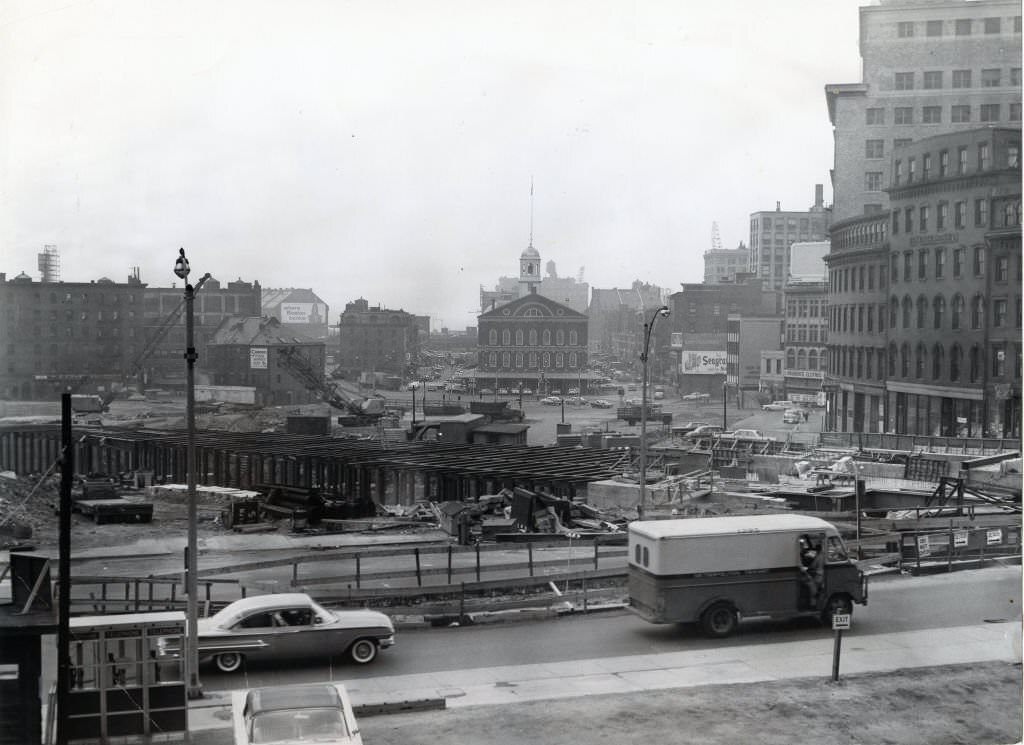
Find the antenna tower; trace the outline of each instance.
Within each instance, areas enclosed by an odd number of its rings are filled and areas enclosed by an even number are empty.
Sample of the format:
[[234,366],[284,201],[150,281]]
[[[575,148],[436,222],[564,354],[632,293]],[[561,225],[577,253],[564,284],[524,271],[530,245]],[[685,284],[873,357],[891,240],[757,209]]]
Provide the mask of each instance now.
[[45,245],[42,253],[38,254],[38,268],[41,273],[41,281],[45,283],[56,283],[61,281],[61,268],[59,251],[57,245]]
[[713,250],[721,250],[722,246],[719,229],[717,221],[713,221],[712,226],[712,231],[711,246]]

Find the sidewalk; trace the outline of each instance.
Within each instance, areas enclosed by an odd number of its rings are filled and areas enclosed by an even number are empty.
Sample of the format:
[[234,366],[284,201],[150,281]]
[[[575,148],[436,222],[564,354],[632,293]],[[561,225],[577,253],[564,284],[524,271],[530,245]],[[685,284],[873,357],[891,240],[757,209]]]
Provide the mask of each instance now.
[[[705,650],[567,661],[539,664],[443,671],[432,673],[362,679],[345,683],[356,707],[419,703],[455,708],[498,705],[604,694],[618,694],[739,683],[756,683],[808,677],[831,679],[834,641],[831,635],[810,641],[752,645]],[[1008,622],[865,636],[847,632],[842,639],[840,676],[937,666],[989,662],[1021,662],[1021,622],[1017,619]],[[203,744],[230,743],[230,693],[213,691],[190,709],[190,730],[203,733]]]

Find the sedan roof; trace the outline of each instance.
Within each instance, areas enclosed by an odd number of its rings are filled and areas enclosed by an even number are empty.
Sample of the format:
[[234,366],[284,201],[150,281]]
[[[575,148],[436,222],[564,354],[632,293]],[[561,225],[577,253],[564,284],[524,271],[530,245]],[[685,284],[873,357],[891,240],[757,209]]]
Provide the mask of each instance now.
[[254,689],[247,694],[246,711],[251,715],[276,710],[316,708],[341,708],[341,698],[337,689],[332,685],[307,685],[303,686],[283,686]]

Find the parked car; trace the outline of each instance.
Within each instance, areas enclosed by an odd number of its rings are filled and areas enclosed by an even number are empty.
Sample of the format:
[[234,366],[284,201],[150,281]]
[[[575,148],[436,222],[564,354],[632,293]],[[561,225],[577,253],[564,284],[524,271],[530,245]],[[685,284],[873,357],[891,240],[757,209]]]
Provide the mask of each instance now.
[[663,391],[659,391],[655,390],[653,394],[653,399],[656,400],[660,400],[664,399],[664,393]]
[[683,396],[682,399],[688,401],[702,401],[710,399],[710,394],[706,393],[698,392],[692,392]]
[[[347,655],[356,664],[367,664],[375,659],[380,649],[392,646],[394,642],[394,626],[388,615],[371,609],[328,611],[304,593],[279,593],[247,597],[231,603],[213,616],[199,620],[197,628],[198,640],[198,654],[200,663],[212,661],[221,672],[233,672],[239,670],[247,660],[290,660],[303,658]],[[180,650],[169,639],[160,639],[160,656],[177,656]]]
[[680,425],[676,425],[671,428],[672,433],[675,435],[686,435],[698,428],[703,426],[707,426],[708,422],[695,421],[691,421]]
[[797,423],[806,422],[808,418],[808,413],[806,410],[798,408],[784,410],[783,419],[783,423]]
[[522,392],[525,395],[533,395],[533,390],[528,388],[524,388]]
[[498,395],[509,395],[509,390],[506,388],[499,388],[498,391]]
[[613,404],[605,399],[595,399],[590,402],[591,407],[595,408],[599,408],[603,409],[612,408]]
[[793,402],[786,400],[781,400],[777,401],[774,401],[770,403],[762,405],[762,410],[767,411],[784,411],[794,406]]
[[557,388],[554,388],[549,391],[549,395],[557,396],[561,395],[561,390]]
[[567,390],[567,394],[570,395],[575,396],[580,394],[580,392],[579,388],[573,387],[572,387]]
[[747,440],[752,440],[765,441],[773,439],[760,431],[752,429],[738,429],[724,433],[720,436],[724,439]]
[[556,396],[548,396],[540,399],[540,403],[544,405],[556,406],[561,404],[561,399]]
[[289,745],[300,742],[313,742],[352,745],[362,745],[362,739],[348,692],[342,684],[323,684],[277,686],[236,691],[232,692],[232,722],[235,745]]
[[582,406],[587,404],[587,402],[584,398],[577,396],[569,396],[564,399],[565,405],[576,406]]
[[692,430],[684,436],[688,439],[695,440],[710,437],[715,437],[719,436],[724,432],[724,428],[718,425],[701,425]]
[[481,395],[494,395],[494,390],[489,388],[484,388],[477,392]]

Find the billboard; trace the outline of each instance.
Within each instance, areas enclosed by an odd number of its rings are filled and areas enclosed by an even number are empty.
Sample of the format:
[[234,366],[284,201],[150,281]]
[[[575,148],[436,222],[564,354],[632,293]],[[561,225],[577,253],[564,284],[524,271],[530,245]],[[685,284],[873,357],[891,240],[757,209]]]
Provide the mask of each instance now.
[[250,347],[250,369],[268,369],[268,349],[265,347]]
[[680,374],[725,375],[727,354],[725,350],[711,351],[691,351],[683,350],[681,353]]
[[280,308],[280,319],[282,323],[291,324],[320,324],[325,322],[326,312],[326,305],[319,303],[281,303]]

